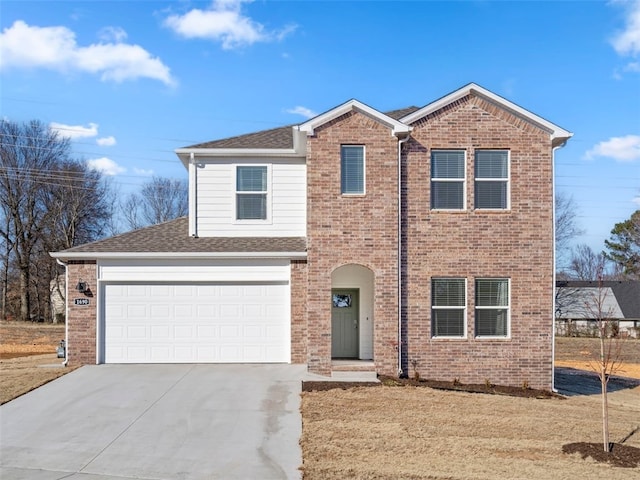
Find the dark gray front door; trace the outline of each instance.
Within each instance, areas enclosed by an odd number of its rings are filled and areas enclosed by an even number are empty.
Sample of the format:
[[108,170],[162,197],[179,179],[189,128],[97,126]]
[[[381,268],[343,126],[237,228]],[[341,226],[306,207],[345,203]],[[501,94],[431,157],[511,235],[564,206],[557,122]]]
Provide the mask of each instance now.
[[359,302],[359,291],[355,289],[334,289],[332,293],[332,358],[358,358]]

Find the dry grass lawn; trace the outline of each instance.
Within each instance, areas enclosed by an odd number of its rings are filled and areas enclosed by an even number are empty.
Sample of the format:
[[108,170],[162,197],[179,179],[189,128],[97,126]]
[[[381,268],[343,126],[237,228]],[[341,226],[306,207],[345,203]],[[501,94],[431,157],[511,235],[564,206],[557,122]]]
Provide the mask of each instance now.
[[[640,469],[617,468],[562,453],[562,446],[570,442],[601,442],[601,407],[599,395],[584,395],[558,399],[536,399],[442,391],[413,387],[362,387],[350,389],[302,393],[303,434],[301,441],[303,452],[304,480],[360,479],[513,479],[578,480],[607,478],[619,480],[640,478]],[[640,386],[609,393],[611,442],[619,442],[640,426]],[[591,339],[559,339],[558,356],[563,361],[582,361],[582,352],[594,345]],[[631,341],[627,346],[627,363],[640,364],[640,341]],[[629,446],[640,447],[640,430],[624,443]]]

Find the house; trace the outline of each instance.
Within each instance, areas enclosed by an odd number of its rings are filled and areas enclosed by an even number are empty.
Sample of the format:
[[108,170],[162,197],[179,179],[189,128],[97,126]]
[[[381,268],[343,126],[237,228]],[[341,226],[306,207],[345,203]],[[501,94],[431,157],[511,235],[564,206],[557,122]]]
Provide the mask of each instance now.
[[68,293],[68,361],[72,363],[286,362],[306,364],[310,372],[330,376],[341,370],[367,370],[384,375],[415,374],[435,379],[551,387],[554,300],[553,189],[553,155],[573,134],[475,84],[469,84],[427,105],[384,113],[353,99],[303,123],[180,148],[175,152],[188,171],[190,207],[187,217],[51,254],[66,265],[70,286],[86,286],[87,290]]
[[598,336],[597,316],[611,321],[617,333],[636,338],[640,337],[640,281],[556,281],[556,334],[568,336]]

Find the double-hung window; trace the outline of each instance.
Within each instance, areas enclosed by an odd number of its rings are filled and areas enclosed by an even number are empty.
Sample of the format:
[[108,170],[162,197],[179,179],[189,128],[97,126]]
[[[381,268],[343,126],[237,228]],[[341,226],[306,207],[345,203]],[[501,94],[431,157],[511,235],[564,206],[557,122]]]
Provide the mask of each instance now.
[[507,337],[510,333],[509,325],[510,311],[509,279],[503,278],[496,279],[476,279],[475,286],[475,333],[476,337]]
[[433,150],[431,154],[431,209],[456,210],[464,210],[465,206],[465,150]]
[[267,220],[268,174],[267,166],[236,166],[236,220]]
[[466,280],[462,278],[434,278],[432,281],[432,337],[465,337],[466,313]]
[[479,150],[475,152],[475,209],[509,209],[509,150]]
[[356,195],[365,193],[365,150],[363,145],[341,145],[341,193],[348,195]]

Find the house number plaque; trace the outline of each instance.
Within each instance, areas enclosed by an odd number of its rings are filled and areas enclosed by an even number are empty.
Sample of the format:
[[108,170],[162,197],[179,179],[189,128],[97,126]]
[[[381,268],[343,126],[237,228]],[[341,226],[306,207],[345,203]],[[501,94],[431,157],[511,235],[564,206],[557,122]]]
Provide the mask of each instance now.
[[77,305],[86,306],[90,304],[90,300],[87,298],[77,298],[79,299],[74,299],[74,305]]

